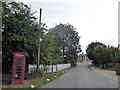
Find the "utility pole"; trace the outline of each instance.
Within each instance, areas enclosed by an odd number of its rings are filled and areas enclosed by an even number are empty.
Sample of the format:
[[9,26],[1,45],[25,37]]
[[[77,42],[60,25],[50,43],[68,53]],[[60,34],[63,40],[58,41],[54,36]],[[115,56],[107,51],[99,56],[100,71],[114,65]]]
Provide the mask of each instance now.
[[120,51],[120,0],[118,3],[118,48]]
[[42,9],[40,7],[40,11],[39,22],[39,28],[38,32],[39,30],[39,35],[38,40],[39,38],[38,43],[39,44],[38,51],[38,58],[37,63],[37,67],[36,71],[40,70],[39,69],[40,59],[40,43],[41,35],[40,37],[41,27],[41,21]]

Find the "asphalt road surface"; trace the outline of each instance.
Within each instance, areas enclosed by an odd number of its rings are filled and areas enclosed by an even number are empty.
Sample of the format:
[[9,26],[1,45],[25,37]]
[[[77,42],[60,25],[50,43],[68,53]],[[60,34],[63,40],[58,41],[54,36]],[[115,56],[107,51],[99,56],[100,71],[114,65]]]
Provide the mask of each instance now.
[[95,72],[89,67],[90,63],[79,63],[76,67],[66,73],[57,79],[52,82],[48,84],[43,86],[42,88],[118,88],[118,84],[112,81],[106,77],[99,74]]

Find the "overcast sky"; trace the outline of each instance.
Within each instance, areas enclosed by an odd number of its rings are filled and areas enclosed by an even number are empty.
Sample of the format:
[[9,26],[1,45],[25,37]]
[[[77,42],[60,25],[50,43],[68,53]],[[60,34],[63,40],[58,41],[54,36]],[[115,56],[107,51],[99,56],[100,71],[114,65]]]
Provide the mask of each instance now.
[[39,18],[39,9],[42,8],[42,22],[46,23],[49,28],[50,28],[56,25],[54,24],[64,23],[62,24],[69,23],[75,27],[77,32],[79,32],[79,36],[81,36],[80,43],[82,45],[82,49],[85,54],[86,45],[87,47],[91,42],[95,42],[98,41],[103,43],[107,45],[109,44],[115,46],[115,48],[118,44],[118,1],[120,1],[120,0],[14,0],[17,1],[21,1],[23,2],[29,6],[31,5],[32,11],[36,11],[38,12],[34,15]]

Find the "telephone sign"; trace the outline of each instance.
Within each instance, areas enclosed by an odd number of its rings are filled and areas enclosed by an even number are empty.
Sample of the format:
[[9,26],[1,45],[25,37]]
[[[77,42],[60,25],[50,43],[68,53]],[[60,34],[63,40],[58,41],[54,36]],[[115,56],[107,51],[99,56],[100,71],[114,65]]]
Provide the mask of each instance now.
[[26,58],[25,54],[20,52],[16,52],[18,53],[14,53],[13,63],[12,72],[11,85],[22,84],[24,81],[25,68],[25,64]]

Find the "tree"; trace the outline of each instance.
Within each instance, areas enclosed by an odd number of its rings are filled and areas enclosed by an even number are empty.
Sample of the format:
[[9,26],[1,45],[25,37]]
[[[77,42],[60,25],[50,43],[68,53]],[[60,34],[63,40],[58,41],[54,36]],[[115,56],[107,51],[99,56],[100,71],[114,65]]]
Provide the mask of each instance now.
[[19,2],[20,3],[13,2],[7,3],[9,2],[3,2],[2,5],[3,10],[2,13],[3,13],[2,16],[3,24],[2,22],[3,31],[2,36],[3,34],[3,42],[2,40],[3,48],[3,54],[2,58],[3,58],[2,62],[3,68],[3,72],[5,69],[7,73],[8,72],[11,70],[13,58],[13,53],[16,52],[22,52],[26,53],[27,59],[27,66],[29,62],[30,63],[33,63],[37,58],[36,59],[38,44],[38,34],[37,30],[38,25],[37,24],[36,19],[33,15],[35,14],[32,12],[31,13],[31,8],[24,4],[25,3]]
[[[57,64],[63,63],[63,60],[60,55],[58,51],[58,42],[55,36],[55,33],[50,31],[48,31],[48,33],[43,36],[43,40],[41,44],[41,52],[42,56],[41,54],[42,63],[45,65],[50,65],[51,64],[53,66],[53,64],[57,66]],[[53,67],[52,69],[53,72]]]
[[107,63],[115,63],[115,59],[113,58],[115,58],[115,54],[117,50],[118,49],[112,46],[111,47],[109,46],[106,48],[108,49],[108,53],[109,53],[107,57],[107,58],[109,62]]
[[116,63],[120,63],[120,50],[117,49],[115,53],[114,62]]
[[89,59],[93,61],[94,64],[99,64],[99,63],[95,55],[94,54],[94,47],[98,46],[96,45],[101,45],[105,47],[107,46],[99,42],[93,42],[89,44],[86,50],[87,55]]
[[94,56],[98,59],[96,60],[100,63],[98,64],[102,66],[102,68],[107,68],[109,63],[117,63],[115,62],[119,63],[120,61],[119,62],[120,56],[120,51],[115,48],[112,46],[111,47],[109,46],[105,47],[101,45],[96,45],[98,46],[94,47]]
[[107,48],[101,45],[97,45],[93,48],[94,52],[93,53],[96,58],[96,59],[98,63],[98,64],[102,66],[103,69],[105,65],[108,61],[107,56],[109,56],[109,54]]
[[90,60],[91,59],[92,59],[94,64],[98,64],[99,65],[103,68],[108,68],[109,63],[114,63],[118,62],[119,63],[120,56],[119,58],[120,55],[119,50],[116,48],[112,46],[107,45],[109,46],[107,46],[99,42],[91,42],[93,43],[89,44],[87,49],[86,50],[87,54]]
[[81,50],[79,43],[79,39],[78,32],[76,32],[74,27],[72,25],[68,24],[60,24],[58,25],[57,25],[53,28],[50,29],[50,31],[54,32],[58,41],[58,49],[64,60],[64,63],[71,63],[71,64],[73,67],[76,63],[77,57],[78,59],[78,54]]

